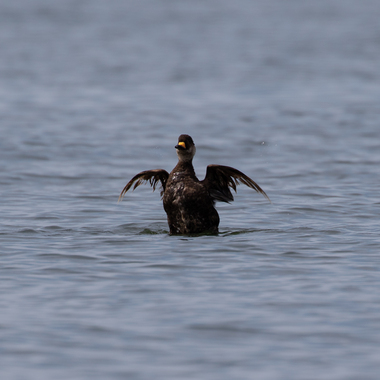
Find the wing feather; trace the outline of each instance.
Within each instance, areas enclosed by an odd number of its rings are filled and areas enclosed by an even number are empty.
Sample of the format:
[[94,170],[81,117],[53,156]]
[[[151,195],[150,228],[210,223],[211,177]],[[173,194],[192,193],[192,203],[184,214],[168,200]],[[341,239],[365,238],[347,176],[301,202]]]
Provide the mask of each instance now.
[[169,174],[166,170],[162,169],[155,169],[153,170],[149,170],[141,172],[134,176],[126,185],[123,189],[119,197],[118,202],[120,202],[123,198],[126,193],[132,186],[134,184],[132,191],[136,189],[140,185],[145,182],[149,182],[155,192],[155,190],[158,182],[161,181],[161,197],[165,190],[166,184]]
[[228,203],[234,200],[233,196],[230,190],[231,187],[236,193],[236,186],[241,183],[249,187],[262,194],[266,199],[270,200],[266,193],[261,188],[259,185],[246,175],[237,169],[228,166],[216,165],[208,165],[204,181],[208,186],[210,194],[215,201],[223,201]]

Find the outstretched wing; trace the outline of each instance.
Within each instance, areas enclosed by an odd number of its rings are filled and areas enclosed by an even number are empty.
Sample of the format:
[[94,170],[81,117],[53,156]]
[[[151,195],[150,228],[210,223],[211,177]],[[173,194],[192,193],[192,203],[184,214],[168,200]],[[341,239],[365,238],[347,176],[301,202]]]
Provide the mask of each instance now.
[[134,176],[126,185],[122,191],[119,197],[118,202],[122,200],[125,194],[132,186],[134,184],[133,190],[144,182],[148,181],[153,188],[153,192],[156,188],[156,186],[159,180],[162,186],[161,195],[162,196],[165,190],[166,184],[169,174],[166,170],[160,169],[156,169],[154,170],[149,170],[141,172]]
[[269,197],[267,195],[260,187],[257,183],[243,173],[236,169],[231,167],[219,165],[208,165],[205,178],[202,182],[204,182],[208,188],[211,196],[216,201],[230,202],[234,200],[233,196],[230,190],[231,187],[236,193],[236,186],[241,183],[257,191],[270,201]]

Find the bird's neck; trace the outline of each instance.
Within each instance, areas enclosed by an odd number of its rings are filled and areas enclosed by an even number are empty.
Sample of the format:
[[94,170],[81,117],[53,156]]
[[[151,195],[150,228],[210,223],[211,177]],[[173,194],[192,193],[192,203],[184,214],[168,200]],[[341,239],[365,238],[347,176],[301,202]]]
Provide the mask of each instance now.
[[173,170],[173,171],[178,172],[186,172],[190,174],[194,174],[195,176],[194,166],[193,168],[192,160],[187,161],[179,160],[176,166]]

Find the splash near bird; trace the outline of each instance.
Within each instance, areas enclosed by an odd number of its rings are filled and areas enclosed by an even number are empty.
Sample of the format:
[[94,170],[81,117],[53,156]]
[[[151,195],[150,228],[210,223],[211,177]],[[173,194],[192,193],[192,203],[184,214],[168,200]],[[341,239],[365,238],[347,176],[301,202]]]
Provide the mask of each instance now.
[[119,197],[119,202],[134,183],[133,190],[145,181],[149,181],[154,191],[159,181],[162,189],[161,193],[171,235],[186,235],[207,233],[212,234],[217,234],[220,219],[217,211],[214,206],[216,201],[230,202],[234,200],[230,187],[236,192],[236,186],[241,183],[259,192],[270,201],[266,193],[250,178],[235,168],[218,165],[208,165],[205,178],[201,181],[196,177],[192,162],[196,149],[193,139],[188,135],[182,134],[178,139],[178,143],[175,147],[179,161],[170,174],[165,169],[157,169],[144,171],[137,174],[126,184]]

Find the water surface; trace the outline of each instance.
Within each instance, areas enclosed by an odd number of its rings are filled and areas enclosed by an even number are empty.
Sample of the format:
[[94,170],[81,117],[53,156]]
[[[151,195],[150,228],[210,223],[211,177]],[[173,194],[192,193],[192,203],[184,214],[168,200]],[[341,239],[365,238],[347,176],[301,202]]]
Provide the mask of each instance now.
[[[380,7],[377,1],[214,1],[67,1],[59,2],[18,0],[0,4],[0,89],[1,129],[0,150],[1,217],[0,221],[1,341],[0,371],[2,379],[330,379],[377,379],[380,368],[379,198],[380,52]],[[128,180],[139,171],[156,168],[172,169],[176,162],[174,146],[180,133],[191,134],[198,149],[194,164],[200,179],[209,163],[234,166],[253,178],[267,193],[273,202],[240,185],[233,204],[217,204],[221,220],[219,236],[170,237],[159,193],[143,185],[117,205],[117,197]]]

